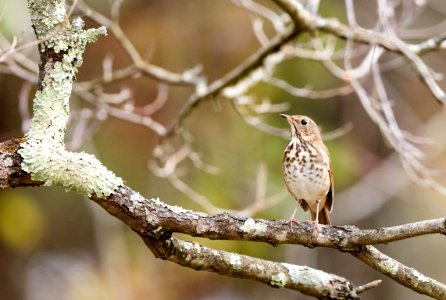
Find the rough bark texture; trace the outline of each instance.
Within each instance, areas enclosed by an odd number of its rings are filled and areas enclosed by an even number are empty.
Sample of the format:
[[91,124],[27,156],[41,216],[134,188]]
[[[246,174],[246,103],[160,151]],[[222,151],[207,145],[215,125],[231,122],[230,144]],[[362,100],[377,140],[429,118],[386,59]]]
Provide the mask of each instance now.
[[228,252],[211,249],[193,242],[183,241],[175,238],[171,238],[166,240],[154,239],[147,237],[142,237],[146,244],[157,257],[174,262],[181,265],[198,270],[206,270],[233,277],[253,279],[277,288],[288,288],[300,291],[302,293],[322,299],[359,299],[357,288],[349,281],[342,277],[333,274],[329,274],[306,266],[300,266],[284,263],[278,263],[274,262]]
[[27,173],[21,169],[22,158],[17,152],[19,148],[21,143],[26,140],[22,138],[20,139],[14,139],[10,140],[0,143],[0,188],[14,187],[25,186],[38,186],[44,183],[36,181],[31,180],[31,176]]

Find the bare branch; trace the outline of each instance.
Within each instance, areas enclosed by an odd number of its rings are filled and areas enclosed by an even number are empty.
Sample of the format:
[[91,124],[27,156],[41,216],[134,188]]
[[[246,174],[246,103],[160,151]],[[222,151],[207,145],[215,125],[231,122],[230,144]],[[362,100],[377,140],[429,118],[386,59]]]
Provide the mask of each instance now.
[[[372,45],[378,45],[390,51],[402,54],[410,61],[432,93],[440,103],[446,102],[446,96],[443,90],[438,85],[434,79],[430,70],[418,55],[421,54],[414,51],[415,50],[421,51],[422,48],[412,47],[405,43],[395,36],[390,37],[386,34],[365,29],[358,26],[352,27],[345,25],[334,19],[325,19],[311,14],[303,8],[302,4],[296,1],[284,0],[274,0],[277,4],[287,12],[295,22],[296,26],[304,30],[310,31],[319,30],[330,33],[342,38],[356,42]],[[433,50],[436,46],[430,48]]]
[[[269,44],[261,48],[232,70],[206,87],[202,87],[202,89],[198,89],[196,93],[192,96],[182,110],[178,122],[173,129],[178,126],[181,121],[203,100],[210,98],[221,92],[224,88],[234,84],[262,64],[265,58],[272,53],[278,50],[289,41],[299,35],[300,32],[289,28],[288,28],[281,33],[278,33],[270,42]],[[172,131],[167,133],[170,134],[174,132]]]
[[[195,85],[201,80],[196,73],[190,70],[186,70],[183,74],[177,74],[160,67],[144,61],[132,43],[125,34],[116,20],[109,20],[107,17],[92,9],[83,1],[79,1],[77,8],[98,23],[107,27],[120,43],[133,63],[133,66],[123,69],[127,72],[122,72],[117,78],[124,75],[133,75],[135,70],[149,77],[159,81],[177,85]],[[113,5],[113,11],[116,11],[116,7]],[[119,5],[120,0],[114,3]],[[114,14],[116,17],[116,12]],[[196,68],[191,69],[195,70]]]
[[368,290],[376,287],[381,284],[382,280],[376,280],[374,281],[373,281],[364,285],[357,287],[356,290],[357,293],[360,294]]

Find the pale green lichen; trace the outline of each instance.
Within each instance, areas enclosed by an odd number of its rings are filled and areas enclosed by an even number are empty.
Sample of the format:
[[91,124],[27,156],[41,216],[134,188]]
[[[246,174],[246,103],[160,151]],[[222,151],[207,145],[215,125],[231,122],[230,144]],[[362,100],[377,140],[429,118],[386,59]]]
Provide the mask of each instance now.
[[287,236],[287,231],[280,231],[282,232],[278,232],[275,236],[276,240],[280,242],[282,242],[287,241],[288,237]]
[[150,200],[156,203],[154,204],[156,204],[167,209],[171,211],[179,214],[188,213],[192,212],[192,211],[182,208],[183,207],[169,205],[159,200],[161,199],[158,198],[153,198]]
[[242,261],[240,256],[236,254],[232,253],[230,254],[229,255],[229,262],[233,268],[237,270],[241,268],[242,264]]
[[207,231],[208,231],[208,227],[207,224],[202,224],[204,223],[199,222],[196,227],[196,233],[199,234],[203,233]]
[[386,270],[386,272],[392,275],[397,275],[399,270],[398,265],[394,264],[390,259],[383,259],[379,261],[378,260],[378,264],[379,268]]
[[276,274],[271,277],[271,285],[278,287],[284,287],[287,283],[287,277],[284,273],[280,272],[281,273]]
[[429,282],[430,280],[430,279],[416,270],[412,268],[411,271],[412,269],[413,274],[419,281],[424,282]]
[[258,271],[262,272],[266,269],[265,268],[263,265],[259,264],[255,264],[255,269]]
[[302,271],[301,267],[295,265],[284,263],[281,264],[286,267],[288,271],[288,273],[293,283],[297,283],[302,281]]
[[183,241],[183,248],[190,252],[191,249],[192,251],[192,252],[196,254],[200,254],[201,252],[201,246],[197,243],[193,242]]
[[190,217],[194,219],[198,219],[200,215],[201,216],[203,217],[207,215],[206,214],[197,212],[194,212],[190,210],[182,208],[182,207],[174,205],[169,205],[159,200],[159,198],[152,198],[151,201],[155,202],[155,204],[165,208],[177,214],[188,214],[188,217]]
[[249,233],[260,234],[265,233],[267,230],[267,225],[263,223],[259,222],[256,223],[252,218],[248,218],[240,228],[243,232]]
[[182,247],[187,254],[186,258],[185,256],[185,261],[189,262],[192,267],[196,268],[201,268],[207,266],[208,264],[205,259],[201,255],[201,247],[198,243],[182,241]]
[[132,192],[132,194],[130,196],[130,202],[133,203],[139,203],[144,202],[146,201],[144,197],[142,196],[137,192]]
[[28,6],[30,14],[31,21],[33,25],[36,35],[38,39],[42,38],[48,35],[59,24],[63,22],[65,18],[65,1],[63,0],[56,1],[28,0]]
[[160,231],[164,228],[162,226],[158,226],[155,230],[151,231],[155,234],[156,234],[160,232],[162,232]]
[[289,277],[294,284],[318,285],[323,286],[329,285],[333,277],[329,274],[322,271],[303,266],[294,265],[285,263],[281,264],[288,270]]
[[69,118],[69,99],[74,79],[78,68],[82,62],[82,55],[87,44],[93,42],[101,35],[106,33],[105,28],[83,30],[84,22],[79,18],[75,19],[71,25],[67,23],[59,26],[64,20],[65,14],[64,1],[33,1],[28,1],[31,17],[36,34],[38,38],[51,36],[42,42],[41,50],[61,54],[62,59],[58,61],[53,61],[45,71],[41,84],[40,90],[36,93],[33,106],[34,114],[29,131],[26,135],[26,141],[22,143],[19,152],[23,159],[22,169],[31,174],[33,180],[40,181],[49,186],[58,185],[88,196],[95,194],[100,197],[109,196],[118,186],[123,185],[123,181],[99,162],[94,156],[83,152],[79,153],[70,152],[65,149],[64,140],[66,128]]

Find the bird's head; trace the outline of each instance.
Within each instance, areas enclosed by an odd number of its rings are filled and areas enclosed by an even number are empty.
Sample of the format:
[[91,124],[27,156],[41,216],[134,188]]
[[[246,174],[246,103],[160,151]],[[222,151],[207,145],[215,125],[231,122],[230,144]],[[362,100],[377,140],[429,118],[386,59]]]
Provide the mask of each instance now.
[[321,139],[319,130],[315,122],[310,118],[306,116],[302,115],[296,115],[292,116],[284,114],[279,115],[284,117],[290,125],[291,129],[291,134],[292,138],[296,138],[301,137],[304,141],[308,141],[319,140]]

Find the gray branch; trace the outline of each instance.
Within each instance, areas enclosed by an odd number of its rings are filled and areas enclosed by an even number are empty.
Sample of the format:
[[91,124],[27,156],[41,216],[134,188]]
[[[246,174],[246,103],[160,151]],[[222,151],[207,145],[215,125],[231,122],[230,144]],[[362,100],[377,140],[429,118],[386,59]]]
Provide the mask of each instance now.
[[444,49],[446,37],[433,38],[422,42],[418,44],[407,44],[396,38],[390,37],[384,33],[380,33],[357,26],[352,28],[340,22],[336,19],[327,19],[319,16],[306,9],[299,1],[285,0],[271,0],[290,16],[293,21],[283,32],[279,32],[267,45],[261,48],[236,67],[229,72],[213,82],[208,86],[201,87],[197,86],[195,94],[192,95],[181,111],[178,121],[166,135],[172,134],[180,125],[184,118],[186,118],[197,105],[203,101],[219,95],[224,88],[235,84],[241,79],[245,77],[251,72],[262,65],[268,56],[277,52],[286,44],[296,38],[301,34],[307,32],[322,31],[343,39],[370,45],[377,45],[388,50],[402,55],[410,61],[424,82],[439,102],[443,104],[446,102],[446,95],[434,80],[431,72],[419,56],[434,51]]
[[[371,245],[382,244],[429,234],[444,234],[446,230],[446,218],[429,220],[391,227],[366,230],[361,230],[353,226],[321,226],[320,232],[314,235],[311,223],[303,222],[294,225],[292,232],[287,220],[270,220],[239,217],[227,214],[208,215],[165,204],[157,199],[146,199],[137,193],[126,187],[121,187],[108,198],[94,196],[90,199],[96,202],[108,212],[125,223],[141,236],[157,257],[175,262],[181,265],[193,268],[200,268],[197,260],[206,262],[202,269],[236,277],[249,278],[270,284],[279,272],[271,273],[266,281],[264,272],[254,275],[249,269],[227,271],[228,265],[220,265],[217,260],[211,259],[211,254],[216,258],[230,257],[231,253],[206,248],[200,245],[182,241],[171,237],[172,233],[176,232],[216,240],[235,240],[265,242],[274,246],[280,244],[297,244],[309,247],[326,247],[349,253],[373,268],[414,291],[439,299],[444,299],[446,292],[446,286],[439,282],[422,274],[416,270],[406,266],[382,253]],[[0,188],[6,188],[13,177],[16,185],[38,185],[39,183],[31,182],[27,174],[20,170],[20,157],[16,152],[18,145],[7,142],[0,144],[0,158],[8,157],[14,163],[0,169]],[[252,260],[261,265],[276,264],[276,270],[282,270],[283,264],[265,261],[232,253],[234,260],[236,256],[247,266],[252,266],[248,261]],[[284,287],[298,290],[304,293],[309,293],[315,286],[307,286],[301,289],[299,284],[287,277],[291,273],[284,273],[287,283]],[[351,288],[344,287],[343,291],[351,290],[353,294],[367,289],[363,287]],[[186,247],[190,250],[190,256],[181,256]],[[293,266],[300,270],[305,267]],[[197,258],[191,262],[192,256]],[[323,273],[327,276],[334,275]]]
[[273,53],[277,52],[284,45],[294,38],[298,37],[301,32],[298,28],[291,28],[284,29],[284,32],[279,33],[273,38],[271,40],[269,44],[259,49],[240,64],[229,72],[213,82],[207,87],[200,88],[198,87],[196,92],[191,96],[189,100],[183,108],[178,119],[178,123],[174,125],[171,131],[165,135],[171,135],[178,127],[185,117],[201,102],[216,96],[225,88],[236,83],[258,67],[262,65],[266,57]]
[[441,104],[445,104],[446,100],[446,95],[436,82],[431,71],[421,59],[419,55],[441,48],[445,37],[429,40],[417,45],[411,45],[407,44],[395,36],[390,36],[384,33],[380,33],[357,26],[353,28],[342,23],[335,19],[326,19],[311,13],[298,1],[286,0],[272,0],[279,6],[292,18],[296,27],[303,31],[314,31],[319,30],[347,40],[370,45],[378,45],[390,51],[401,54],[411,63],[423,81],[435,97]]
[[406,266],[382,253],[372,246],[365,246],[358,250],[351,252],[351,254],[371,267],[393,279],[399,283],[419,293],[427,295],[437,299],[446,299],[446,293],[445,284],[442,283],[428,277],[420,273],[414,269]]
[[[183,232],[175,229],[183,220],[187,223],[184,229],[185,234],[195,227],[198,231],[195,236],[200,236],[200,223],[206,219],[202,224],[204,229],[212,225],[213,221],[217,226],[224,225],[225,220],[236,220],[240,223],[229,224],[228,231],[229,236],[235,235],[230,229],[234,230],[243,225],[243,218],[236,218],[227,214],[208,216],[165,204],[158,200],[147,200],[127,187],[119,187],[117,191],[108,198],[93,196],[91,199],[100,205],[111,214],[115,216],[128,225],[141,236],[148,247],[156,257],[176,263],[180,265],[198,270],[205,270],[228,276],[255,280],[276,287],[292,289],[302,293],[324,299],[359,299],[359,294],[380,284],[379,280],[357,287],[350,281],[342,277],[304,266],[275,262],[224,251],[212,249],[193,242],[183,241],[171,236],[173,232]],[[29,174],[21,170],[22,157],[17,153],[20,146],[21,139],[0,143],[0,188],[23,186],[38,186],[44,183],[31,180]],[[217,234],[213,236],[214,240],[218,238]],[[283,223],[279,221],[272,222]]]
[[[359,299],[358,294],[364,291],[363,287],[354,287],[351,282],[342,277],[304,266],[299,266],[291,264],[274,262],[270,261],[208,248],[194,242],[183,241],[175,238],[171,238],[167,240],[156,239],[149,236],[143,238],[146,244],[157,257],[174,262],[183,266],[199,270],[205,270],[233,277],[253,279],[277,288],[287,288],[300,291],[305,294],[319,298],[330,299]],[[377,286],[382,281],[376,281],[366,285],[370,288]]]

